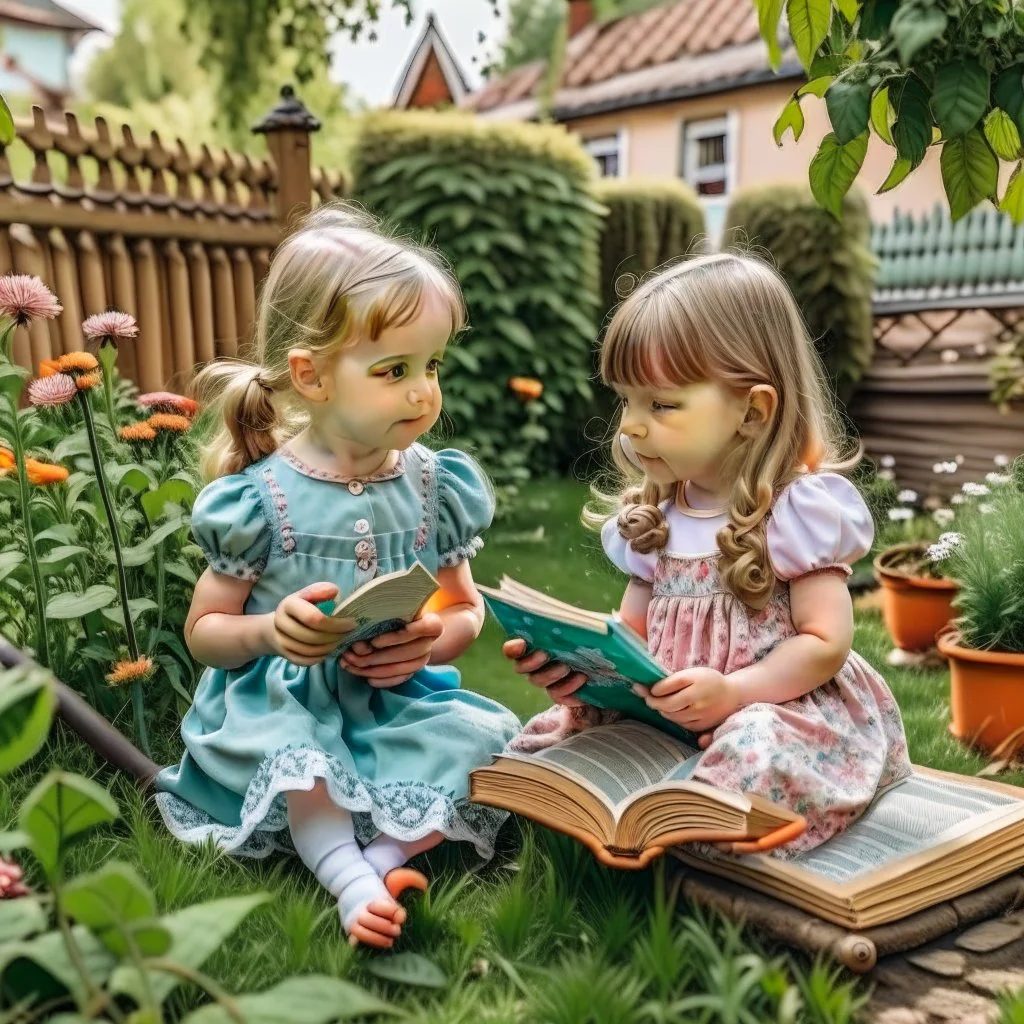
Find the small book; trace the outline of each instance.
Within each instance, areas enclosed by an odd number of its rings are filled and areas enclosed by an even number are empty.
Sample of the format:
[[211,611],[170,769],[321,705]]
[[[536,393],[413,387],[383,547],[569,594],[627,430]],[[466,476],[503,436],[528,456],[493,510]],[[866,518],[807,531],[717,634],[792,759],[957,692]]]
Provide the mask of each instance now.
[[572,695],[595,707],[618,711],[631,718],[645,722],[696,746],[696,737],[649,707],[632,689],[634,684],[652,685],[670,674],[648,652],[646,641],[614,613],[606,614],[583,610],[503,576],[497,589],[477,585],[487,606],[508,637],[524,639],[529,649],[546,651],[551,657],[586,675],[589,680]]
[[813,849],[786,860],[760,855],[730,855],[711,850],[679,848],[672,851],[681,861],[766,894],[848,929],[861,930],[881,926],[969,893],[1024,867],[1024,788],[994,781],[914,766],[912,775],[880,791],[861,817],[845,830]]
[[356,627],[344,636],[338,650],[347,649],[357,642],[371,640],[375,637],[401,628],[418,617],[429,600],[439,589],[439,582],[418,560],[410,568],[376,577],[345,598],[336,602],[321,602],[318,606],[329,616],[355,619]]
[[537,753],[500,753],[492,764],[470,772],[470,800],[509,810],[575,838],[587,845],[601,862],[612,867],[639,869],[677,843],[725,841],[749,843],[749,850],[766,850],[799,836],[806,827],[802,816],[759,797],[730,793],[688,778],[701,754],[696,747],[642,723],[626,720],[585,730]]

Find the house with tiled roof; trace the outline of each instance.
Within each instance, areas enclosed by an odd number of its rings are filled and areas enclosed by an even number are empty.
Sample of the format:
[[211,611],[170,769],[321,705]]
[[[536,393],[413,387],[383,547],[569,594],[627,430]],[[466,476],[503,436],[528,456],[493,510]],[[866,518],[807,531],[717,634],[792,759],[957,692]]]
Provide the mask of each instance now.
[[431,108],[458,104],[469,94],[469,85],[456,56],[447,41],[433,12],[428,12],[424,28],[399,78],[392,106],[398,109]]
[[[667,0],[638,13],[606,21],[595,21],[592,0],[569,0],[569,32],[560,81],[553,97],[552,117],[579,134],[604,175],[626,177],[683,177],[702,198],[709,230],[714,236],[724,217],[730,195],[740,187],[777,181],[806,182],[808,167],[819,141],[829,129],[823,101],[808,96],[802,101],[807,125],[799,144],[788,135],[781,149],[773,142],[772,127],[787,99],[803,79],[803,71],[783,31],[782,61],[777,72],[771,69],[752,0]],[[546,62],[538,61],[491,81],[462,102],[485,118],[531,120],[539,115],[538,95],[545,82]],[[930,151],[924,163],[903,187],[871,198],[873,218],[886,221],[896,208],[922,214],[943,197],[937,152]],[[893,151],[873,138],[861,180],[869,194],[885,180],[893,158]]]

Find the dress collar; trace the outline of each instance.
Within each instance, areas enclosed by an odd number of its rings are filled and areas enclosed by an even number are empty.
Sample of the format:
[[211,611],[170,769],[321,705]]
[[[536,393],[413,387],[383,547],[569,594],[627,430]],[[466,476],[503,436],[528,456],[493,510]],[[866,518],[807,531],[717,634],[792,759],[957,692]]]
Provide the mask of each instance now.
[[277,449],[277,454],[294,469],[301,474],[314,479],[345,484],[355,481],[367,483],[396,479],[404,474],[406,466],[406,450],[400,450],[394,465],[391,469],[370,475],[355,477],[344,476],[338,473],[311,466],[294,453],[287,444]]

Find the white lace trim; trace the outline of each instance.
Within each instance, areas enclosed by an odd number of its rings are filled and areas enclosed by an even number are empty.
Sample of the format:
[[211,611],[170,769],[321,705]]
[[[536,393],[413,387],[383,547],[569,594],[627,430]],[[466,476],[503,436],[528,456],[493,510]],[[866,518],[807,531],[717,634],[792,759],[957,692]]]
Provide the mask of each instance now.
[[484,541],[479,535],[464,543],[457,546],[439,555],[439,567],[444,568],[454,567],[464,561],[472,558],[484,547]]
[[310,791],[319,777],[325,780],[330,798],[336,805],[352,811],[357,839],[364,845],[381,833],[402,841],[414,841],[436,831],[453,840],[471,842],[484,861],[493,857],[495,837],[509,812],[456,799],[439,789],[420,782],[394,783],[380,788],[355,776],[330,755],[316,748],[288,748],[266,758],[251,780],[244,799],[239,826],[224,825],[173,793],[158,792],[155,800],[168,830],[185,843],[201,843],[211,838],[219,849],[239,856],[263,858],[276,851],[294,852],[288,827],[286,803],[283,794],[292,790]]
[[225,555],[211,555],[207,557],[211,568],[216,573],[247,581],[258,581],[261,577],[265,568],[265,561],[261,560],[254,565],[249,563],[241,557],[229,557]]

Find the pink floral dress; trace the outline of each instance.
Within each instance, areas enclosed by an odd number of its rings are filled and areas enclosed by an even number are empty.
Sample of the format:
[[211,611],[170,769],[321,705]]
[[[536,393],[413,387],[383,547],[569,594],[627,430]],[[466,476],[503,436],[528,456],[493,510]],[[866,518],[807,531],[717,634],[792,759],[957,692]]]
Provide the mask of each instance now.
[[[755,663],[796,632],[790,612],[789,582],[809,573],[834,571],[849,575],[849,565],[869,550],[873,536],[872,518],[855,487],[840,475],[823,473],[798,478],[775,500],[767,530],[769,554],[778,582],[767,607],[757,612],[726,591],[718,575],[715,536],[726,518],[692,518],[670,501],[662,506],[671,531],[664,550],[638,555],[619,534],[613,518],[601,533],[605,551],[617,568],[654,586],[647,619],[649,649],[669,673],[695,666],[709,666],[728,674]],[[859,655],[852,651],[836,677],[800,698],[781,704],[755,703],[740,709],[715,728],[711,745],[696,760],[690,777],[726,790],[759,795],[797,811],[807,819],[807,832],[772,854],[785,859],[822,843],[856,820],[879,790],[911,773],[900,711],[884,679]],[[557,705],[534,717],[509,748],[526,752],[554,744],[571,733],[609,720],[609,713]]]

